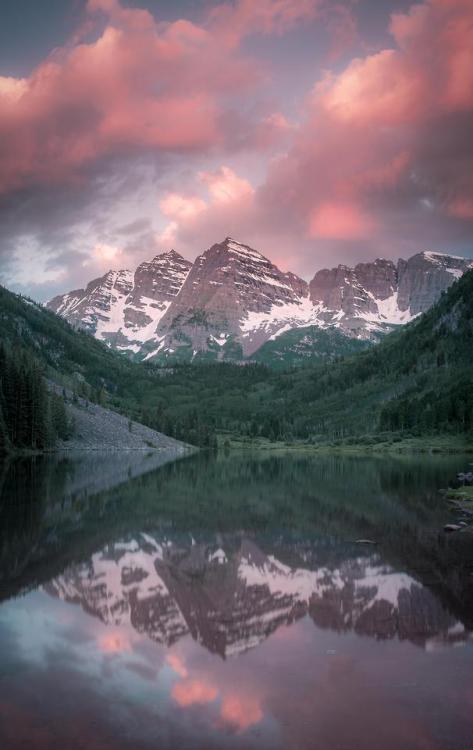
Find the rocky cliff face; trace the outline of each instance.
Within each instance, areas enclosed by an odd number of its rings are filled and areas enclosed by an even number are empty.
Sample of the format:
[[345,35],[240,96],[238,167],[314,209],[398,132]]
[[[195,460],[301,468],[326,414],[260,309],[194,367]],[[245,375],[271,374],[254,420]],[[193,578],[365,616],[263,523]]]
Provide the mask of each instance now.
[[131,292],[133,281],[133,274],[128,270],[114,271],[110,270],[105,275],[90,282],[85,289],[80,289],[55,297],[47,303],[47,307],[65,318],[74,326],[83,328],[91,333],[96,334],[102,324],[110,321],[114,308]]
[[334,317],[341,311],[337,326],[347,335],[359,338],[370,338],[378,332],[409,321],[432,306],[449,286],[466,271],[473,267],[473,261],[467,259],[430,252],[422,252],[406,260],[400,259],[396,265],[390,261],[378,259],[371,263],[360,263],[353,269],[341,265],[334,269],[318,271],[310,283],[310,296],[313,304],[322,306],[324,320],[328,320],[326,310],[331,311]]
[[309,284],[292,273],[284,273],[257,251],[230,238],[206,250],[192,264],[174,251],[159,255],[150,262],[142,263],[133,274],[128,271],[112,271],[90,283],[85,290],[77,290],[51,300],[48,307],[66,318],[74,325],[83,327],[114,348],[128,352],[141,359],[164,361],[220,360],[225,359],[242,360],[250,358],[265,344],[292,330],[314,326],[320,329],[336,330],[348,337],[369,341],[374,340],[397,325],[404,324],[429,308],[450,285],[473,265],[472,260],[425,251],[397,263],[381,259],[350,268],[344,265],[318,271]]
[[152,261],[141,263],[133,273],[127,270],[110,272],[88,284],[85,290],[76,290],[68,294],[56,297],[47,304],[48,308],[64,317],[74,326],[84,328],[114,348],[135,353],[140,351],[145,341],[154,336],[158,322],[179,293],[192,265],[174,250],[156,256]]
[[350,631],[380,639],[400,637],[427,649],[432,642],[452,643],[463,642],[469,638],[469,632],[446,611],[432,593],[408,575],[381,564],[376,556],[344,555],[335,563],[316,564],[319,553],[316,543],[305,548],[304,561],[298,561],[297,547],[278,548],[278,552],[295,561],[292,565],[285,564],[256,540],[246,537],[233,537],[197,542],[189,537],[169,538],[160,534],[142,533],[135,537],[114,543],[92,556],[89,561],[72,566],[44,587],[52,595],[80,605],[84,611],[113,626],[129,626],[159,643],[170,645],[189,634],[207,649],[225,658],[237,655],[260,644],[282,625],[289,625],[307,613],[317,626],[339,631]]
[[398,288],[398,306],[401,311],[409,310],[411,315],[417,315],[430,307],[451,284],[453,280],[461,277],[466,270],[473,267],[473,261],[460,257],[451,256],[430,252],[425,252],[415,255],[407,260],[400,259],[397,266]]
[[[224,242],[214,245],[197,258],[179,296],[159,324],[157,333],[160,339],[156,352],[163,351],[172,352],[189,349],[190,357],[199,352],[213,352],[218,360],[232,350],[238,357],[250,355],[280,326],[280,318],[285,319],[293,308],[297,311],[308,296],[308,287],[306,282],[291,273],[284,273],[258,252],[227,237]],[[261,319],[267,320],[267,326],[254,325]]]

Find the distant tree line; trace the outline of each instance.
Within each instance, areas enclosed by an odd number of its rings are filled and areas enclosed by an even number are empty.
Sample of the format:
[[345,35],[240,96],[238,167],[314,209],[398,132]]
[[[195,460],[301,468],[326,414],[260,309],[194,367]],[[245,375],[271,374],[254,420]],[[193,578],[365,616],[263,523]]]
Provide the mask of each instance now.
[[465,380],[456,384],[445,392],[441,393],[430,391],[420,397],[415,394],[390,401],[382,410],[380,416],[380,430],[401,431],[409,430],[423,434],[435,431],[444,432],[467,433],[473,430],[473,384],[471,380]]
[[210,418],[203,418],[194,407],[178,417],[166,413],[161,403],[155,409],[143,408],[139,415],[139,421],[151,428],[174,438],[205,449],[214,450],[218,448],[217,435],[214,420]]

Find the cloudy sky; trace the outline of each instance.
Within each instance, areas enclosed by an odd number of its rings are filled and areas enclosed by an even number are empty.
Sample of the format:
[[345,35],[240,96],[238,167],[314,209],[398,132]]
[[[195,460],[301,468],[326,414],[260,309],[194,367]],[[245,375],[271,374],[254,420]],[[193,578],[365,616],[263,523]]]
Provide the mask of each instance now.
[[81,285],[112,267],[131,267],[172,246],[190,259],[229,234],[261,251],[281,267],[310,278],[318,268],[382,257],[395,258],[430,249],[473,257],[473,2],[469,0],[426,0],[416,4],[399,0],[31,0],[3,0],[0,33],[0,282],[40,300]]

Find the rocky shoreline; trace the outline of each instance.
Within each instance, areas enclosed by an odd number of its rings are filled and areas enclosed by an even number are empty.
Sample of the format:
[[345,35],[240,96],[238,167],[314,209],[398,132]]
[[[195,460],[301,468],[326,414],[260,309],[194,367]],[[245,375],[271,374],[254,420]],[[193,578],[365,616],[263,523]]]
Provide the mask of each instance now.
[[446,524],[443,531],[450,532],[464,531],[473,532],[473,472],[468,472],[462,473],[457,476],[457,481],[462,482],[462,486],[455,488],[450,488],[444,493],[451,512],[456,514],[455,522]]

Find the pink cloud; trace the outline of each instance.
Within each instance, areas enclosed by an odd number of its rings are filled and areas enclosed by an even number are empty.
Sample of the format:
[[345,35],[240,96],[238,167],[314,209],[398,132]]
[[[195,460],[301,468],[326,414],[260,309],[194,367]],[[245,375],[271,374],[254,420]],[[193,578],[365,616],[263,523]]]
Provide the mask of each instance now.
[[177,193],[168,193],[160,202],[160,208],[162,213],[166,216],[177,221],[191,219],[196,216],[205,209],[207,205],[204,200],[196,196],[187,196]]
[[322,0],[257,0],[235,0],[235,2],[226,2],[218,4],[210,14],[209,25],[232,46],[238,44],[242,37],[256,33],[271,34],[281,34],[302,21],[308,21],[315,17],[319,8],[322,4]]
[[[159,23],[147,10],[123,8],[117,0],[88,0],[85,30],[89,33],[95,22],[101,31],[95,41],[84,42],[79,29],[72,44],[55,51],[24,80],[0,76],[0,191],[7,191],[30,183],[67,180],[80,174],[81,168],[108,154],[134,152],[144,149],[166,152],[207,152],[224,147],[228,139],[233,139],[231,98],[250,93],[264,78],[257,63],[239,53],[220,30],[220,23],[231,14],[236,14],[241,35],[247,31],[274,33],[306,17],[314,3],[305,0],[294,3],[283,0],[264,0],[260,7],[242,0],[233,6],[219,6],[223,15],[211,13],[207,21],[200,25],[181,19],[171,23]],[[282,114],[267,114],[246,126],[249,131],[243,142],[258,148],[266,147],[288,129]],[[254,126],[255,137],[249,133]]]
[[372,231],[372,221],[367,218],[360,209],[353,205],[345,203],[331,203],[327,202],[322,204],[316,208],[311,216],[309,232],[312,237],[352,239],[350,238],[361,238],[366,236]]
[[473,220],[473,195],[463,198],[460,197],[452,200],[447,207],[447,212],[451,215],[460,219]]
[[[197,235],[204,242],[236,232],[240,238],[267,253],[275,261],[300,271],[312,273],[317,265],[327,265],[327,252],[337,251],[348,262],[350,252],[378,255],[386,248],[389,255],[416,251],[415,242],[438,242],[439,228],[447,232],[446,221],[473,219],[473,153],[470,140],[473,129],[473,4],[464,0],[425,0],[406,13],[394,15],[390,24],[394,46],[352,61],[338,74],[328,73],[315,86],[307,101],[305,121],[292,133],[292,147],[269,165],[265,184],[245,196],[236,196],[223,207],[212,201],[198,216],[178,224],[174,240],[185,249]],[[431,208],[427,222],[424,207],[427,203]]]
[[159,201],[162,214],[171,220],[157,238],[158,245],[179,247],[185,251],[188,244],[194,242],[198,237],[201,251],[218,239],[232,233],[241,235],[245,227],[244,216],[252,214],[254,202],[255,189],[248,180],[240,176],[228,166],[223,165],[218,169],[210,172],[201,172],[196,175],[197,184],[206,186],[208,193],[207,201],[197,196],[180,193],[168,193]]
[[186,666],[182,657],[175,653],[171,653],[166,656],[166,662],[173,670],[177,674],[182,678],[186,678],[188,675],[188,671]]
[[[308,102],[307,118],[296,134],[293,147],[271,166],[266,183],[255,198],[264,207],[269,225],[270,217],[284,211],[292,232],[298,233],[305,224],[308,235],[316,240],[356,241],[369,239],[380,244],[392,233],[390,240],[393,247],[402,232],[411,232],[411,243],[415,235],[426,234],[425,214],[420,214],[416,225],[415,211],[424,198],[428,198],[435,211],[431,226],[444,215],[465,219],[472,219],[473,189],[473,155],[469,133],[473,128],[473,69],[471,37],[473,26],[473,5],[462,0],[428,0],[405,13],[394,16],[390,25],[396,46],[354,61],[338,74],[328,74],[316,85]],[[396,212],[403,216],[400,227]]]
[[190,679],[177,682],[172,689],[171,694],[175,701],[182,707],[186,707],[197,704],[205,704],[213,702],[218,697],[218,691],[216,687],[200,679]]
[[[154,153],[186,157],[186,170],[179,184],[164,185],[157,201],[167,224],[156,240],[192,256],[230,234],[260,249],[284,268],[311,276],[318,265],[354,259],[410,253],[431,244],[454,248],[449,238],[458,236],[460,247],[471,234],[473,215],[473,44],[473,5],[470,0],[424,0],[390,19],[391,44],[373,53],[355,58],[341,70],[322,73],[307,96],[299,123],[289,123],[281,110],[284,101],[260,102],[264,98],[265,66],[249,57],[242,42],[252,34],[279,34],[316,19],[339,28],[341,49],[345,50],[357,33],[352,11],[356,4],[330,3],[325,0],[239,0],[215,4],[199,24],[181,19],[169,24],[158,21],[147,11],[122,6],[118,0],[89,0],[84,26],[67,46],[54,52],[26,78],[0,77],[0,192],[37,184],[85,181],[88,165],[100,170],[103,157]],[[105,262],[121,239],[101,231],[95,253]],[[253,168],[251,157],[272,154],[260,186],[253,185],[262,163]],[[204,155],[222,167],[205,169]]]
[[[423,178],[422,170],[444,170],[449,161],[457,166],[461,143],[450,142],[441,152],[437,150],[435,140],[438,129],[451,126],[454,118],[463,123],[464,113],[473,111],[473,49],[470,41],[473,28],[473,5],[462,0],[429,0],[414,7],[406,14],[397,14],[392,18],[391,30],[398,46],[352,62],[338,75],[328,77],[314,89],[309,120],[301,130],[297,145],[288,158],[297,160],[299,169],[310,163],[315,171],[319,165],[326,180],[322,196],[316,186],[312,187],[313,196],[308,198],[311,225],[317,212],[325,213],[324,202],[350,196],[350,206],[345,213],[346,226],[353,224],[353,237],[358,236],[357,227],[369,230],[368,210],[376,212],[383,189],[388,193],[410,183],[428,191],[442,192],[446,185],[439,179]],[[448,191],[466,190],[460,168],[448,171]],[[365,219],[353,215],[353,201],[363,204]],[[469,199],[463,193],[455,205],[464,207]],[[426,163],[423,153],[428,143],[429,154]],[[373,221],[371,229],[375,233],[377,222]],[[470,148],[465,158],[472,159]],[[452,183],[455,179],[462,183],[456,186]]]
[[99,638],[98,643],[100,650],[105,653],[126,653],[132,650],[131,642],[127,634],[120,632],[107,632]]
[[261,721],[264,715],[262,704],[262,699],[256,687],[247,685],[244,691],[239,691],[235,685],[227,684],[226,673],[221,671],[220,665],[210,665],[210,671],[186,665],[183,654],[171,653],[166,657],[166,662],[181,679],[172,686],[170,696],[183,709],[195,706],[210,708],[209,718],[214,725],[216,716],[216,725],[237,732],[242,732]]
[[247,695],[230,694],[223,699],[221,707],[221,716],[223,720],[235,728],[239,731],[243,731],[260,722],[263,717],[263,712],[258,700]]
[[230,167],[223,166],[215,172],[201,172],[199,175],[201,181],[207,185],[212,200],[216,203],[230,203],[252,195],[255,192],[249,180],[239,177]]

